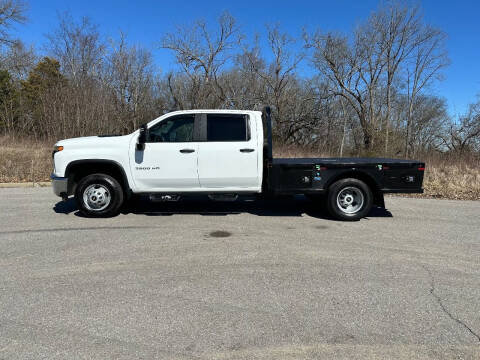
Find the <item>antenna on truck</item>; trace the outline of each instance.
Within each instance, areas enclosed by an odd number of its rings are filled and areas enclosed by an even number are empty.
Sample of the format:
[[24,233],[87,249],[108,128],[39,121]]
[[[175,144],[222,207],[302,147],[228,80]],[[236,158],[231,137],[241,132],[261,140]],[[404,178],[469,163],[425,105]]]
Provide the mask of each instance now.
[[271,114],[271,110],[270,106],[265,106],[262,111],[262,120],[264,128],[264,157],[270,162],[271,162],[273,158],[272,147],[272,129]]

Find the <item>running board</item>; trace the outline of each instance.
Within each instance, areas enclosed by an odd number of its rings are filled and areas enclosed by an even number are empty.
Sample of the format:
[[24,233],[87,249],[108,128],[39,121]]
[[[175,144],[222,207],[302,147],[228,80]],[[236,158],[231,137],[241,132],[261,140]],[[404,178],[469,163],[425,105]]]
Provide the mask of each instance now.
[[150,201],[155,202],[175,202],[179,200],[181,196],[177,195],[173,195],[157,194],[151,194],[149,197]]
[[209,194],[208,196],[210,200],[217,201],[233,201],[237,200],[238,196],[238,194]]

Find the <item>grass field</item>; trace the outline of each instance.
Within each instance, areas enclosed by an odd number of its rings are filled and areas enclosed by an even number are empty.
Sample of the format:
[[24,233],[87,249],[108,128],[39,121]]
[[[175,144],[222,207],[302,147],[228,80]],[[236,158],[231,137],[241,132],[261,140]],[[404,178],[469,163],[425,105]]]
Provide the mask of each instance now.
[[0,183],[11,182],[40,182],[49,180],[52,169],[52,164],[51,153],[54,145],[26,140],[15,140],[5,137],[0,137]]
[[[419,158],[426,163],[424,184],[425,194],[414,196],[452,199],[473,200],[480,200],[480,159],[476,157],[465,157],[461,158],[437,154],[431,154]],[[48,181],[52,168],[51,152],[53,144],[24,140],[15,140],[5,137],[0,137],[0,183],[11,182],[37,182]],[[288,157],[320,157],[328,155],[317,153],[311,150],[305,150],[300,148],[280,146],[275,149],[275,156]]]

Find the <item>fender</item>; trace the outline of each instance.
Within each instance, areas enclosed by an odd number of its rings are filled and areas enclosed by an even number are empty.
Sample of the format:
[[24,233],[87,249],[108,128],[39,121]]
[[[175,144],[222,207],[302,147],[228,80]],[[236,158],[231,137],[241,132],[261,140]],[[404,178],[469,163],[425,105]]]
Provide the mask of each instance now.
[[363,181],[371,188],[374,198],[374,204],[381,207],[385,207],[383,193],[381,190],[381,185],[378,179],[373,176],[367,171],[363,171],[360,169],[353,170],[351,169],[345,169],[345,170],[334,176],[328,179],[328,181],[324,185],[325,192],[329,190],[327,189],[335,182],[341,179],[352,177]]
[[125,170],[121,164],[114,160],[106,159],[84,159],[80,160],[74,160],[68,164],[65,170],[65,177],[69,178],[68,191],[69,193],[73,192],[74,183],[71,172],[73,167],[77,165],[88,164],[99,166],[110,166],[114,168],[119,173],[121,177],[120,181],[124,190],[127,195],[131,194],[131,187]]

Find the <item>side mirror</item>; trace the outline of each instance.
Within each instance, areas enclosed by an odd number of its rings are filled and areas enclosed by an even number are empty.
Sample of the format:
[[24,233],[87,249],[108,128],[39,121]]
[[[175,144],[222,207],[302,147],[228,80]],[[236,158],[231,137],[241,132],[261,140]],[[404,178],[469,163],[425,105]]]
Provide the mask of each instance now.
[[139,150],[141,151],[145,149],[145,143],[147,142],[148,136],[148,128],[146,124],[142,124],[139,130],[139,134],[137,142],[137,150]]

